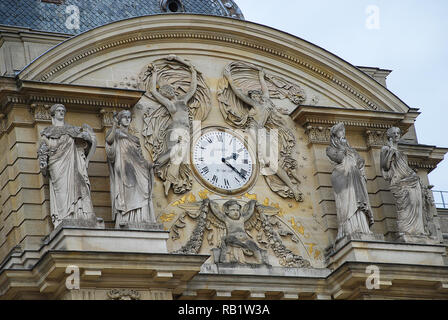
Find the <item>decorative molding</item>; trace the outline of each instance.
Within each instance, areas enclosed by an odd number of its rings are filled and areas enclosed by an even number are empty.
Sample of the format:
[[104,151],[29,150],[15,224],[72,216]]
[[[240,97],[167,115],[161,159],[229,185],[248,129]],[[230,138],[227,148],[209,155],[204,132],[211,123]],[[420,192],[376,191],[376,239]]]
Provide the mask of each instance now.
[[428,161],[410,160],[409,159],[408,164],[411,168],[415,170],[418,169],[430,170],[431,171],[437,167],[437,163],[430,162]]
[[360,120],[332,120],[313,118],[306,118],[305,123],[310,123],[315,125],[319,125],[328,126],[330,127],[339,123],[343,123],[345,127],[363,127],[371,129],[383,129],[387,130],[391,125],[386,124],[382,123],[375,123],[369,122],[367,119],[366,121]]
[[107,294],[111,301],[112,300],[140,300],[140,294],[138,291],[130,289],[113,289],[107,292]]
[[94,99],[82,98],[70,98],[64,97],[46,96],[40,95],[42,96],[31,95],[29,97],[29,101],[37,103],[46,103],[53,104],[57,103],[66,104],[89,106],[101,107],[116,108],[124,108],[128,109],[132,107],[132,105],[123,103],[118,103],[111,101],[98,100]]
[[128,45],[133,42],[172,39],[196,39],[218,41],[242,46],[262,51],[290,61],[297,64],[313,73],[317,76],[322,77],[331,81],[338,86],[357,98],[373,110],[379,110],[379,107],[365,96],[340,79],[336,78],[334,74],[326,72],[312,64],[295,56],[292,56],[276,49],[266,47],[258,43],[240,39],[235,37],[225,36],[223,34],[203,33],[198,32],[192,33],[183,32],[163,33],[156,33],[152,32],[149,34],[136,36],[127,39],[123,39],[99,46],[83,52],[60,64],[40,77],[40,81],[46,81],[58,72],[79,61],[87,57],[105,50],[124,45]]
[[33,115],[35,121],[44,122],[51,122],[51,117],[50,110],[51,106],[50,104],[34,103],[30,105],[30,111]]
[[105,109],[104,108],[100,110],[100,115],[103,129],[105,127],[112,127],[114,119],[113,118],[115,112],[118,112],[115,110],[113,110]]
[[27,102],[26,98],[21,96],[15,95],[7,95],[1,102],[1,107],[5,108],[10,104],[27,104]]
[[386,144],[387,142],[386,130],[365,130],[367,146],[370,147],[378,147],[380,148]]
[[309,143],[324,144],[329,144],[330,140],[330,131],[331,127],[329,126],[318,126],[308,125],[305,130],[305,132],[308,136]]

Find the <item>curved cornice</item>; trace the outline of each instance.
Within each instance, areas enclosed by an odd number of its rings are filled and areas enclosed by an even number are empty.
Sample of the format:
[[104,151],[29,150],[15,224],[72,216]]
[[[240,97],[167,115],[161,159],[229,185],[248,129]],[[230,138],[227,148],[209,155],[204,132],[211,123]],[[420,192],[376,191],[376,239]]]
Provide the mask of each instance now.
[[229,47],[235,48],[269,57],[290,65],[324,81],[355,101],[358,109],[385,110],[399,112],[407,112],[410,108],[387,89],[354,66],[333,54],[311,43],[299,38],[272,28],[250,22],[226,18],[198,15],[158,15],[134,18],[113,23],[89,31],[63,42],[36,59],[18,75],[19,79],[52,82],[73,66],[109,51],[141,42],[176,42],[180,41],[197,42],[206,44],[211,42],[223,47],[223,52]]

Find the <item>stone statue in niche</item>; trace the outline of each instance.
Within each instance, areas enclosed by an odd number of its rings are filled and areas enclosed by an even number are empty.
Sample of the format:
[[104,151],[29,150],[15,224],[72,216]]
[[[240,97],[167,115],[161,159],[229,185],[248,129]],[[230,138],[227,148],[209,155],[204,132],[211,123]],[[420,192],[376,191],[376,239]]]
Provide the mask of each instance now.
[[[298,166],[293,153],[296,149],[297,140],[294,133],[294,129],[290,122],[286,112],[276,107],[271,98],[282,99],[287,98],[297,106],[306,99],[303,90],[299,87],[290,83],[285,80],[265,73],[261,67],[245,62],[232,62],[224,69],[224,77],[220,82],[218,92],[218,99],[223,116],[230,125],[245,130],[249,135],[256,146],[261,172],[272,191],[285,198],[292,198],[298,201],[303,201],[301,192],[299,188],[300,181],[298,171]],[[271,157],[275,153],[277,157]]]
[[399,236],[403,237],[410,236],[425,236],[428,234],[425,229],[423,209],[423,198],[421,182],[416,173],[409,167],[406,155],[398,149],[398,143],[401,137],[401,130],[396,127],[390,127],[387,132],[388,144],[382,147],[380,159],[380,163],[384,179],[390,182],[390,189],[396,199],[397,215],[397,219]]
[[114,116],[113,128],[106,133],[106,152],[109,166],[110,176],[112,211],[112,216],[116,223],[115,228],[126,228],[149,229],[153,228],[156,221],[152,199],[152,194],[154,179],[153,168],[153,164],[147,161],[143,156],[140,143],[139,138],[129,133],[129,128],[132,119],[130,111],[124,110]]
[[[267,256],[267,250],[271,249],[281,265],[288,267],[310,267],[310,263],[301,256],[294,253],[283,244],[282,236],[292,235],[292,232],[280,227],[278,221],[272,221],[279,212],[278,208],[262,205],[253,200],[248,202],[237,200],[227,200],[220,206],[217,200],[204,199],[203,201],[179,205],[186,213],[176,221],[171,230],[175,235],[179,236],[179,229],[185,228],[185,214],[197,221],[196,226],[186,244],[174,253],[193,254],[199,253],[205,238],[212,247],[214,263],[230,263],[264,265],[270,265]],[[254,239],[250,234],[251,229],[257,231],[257,235]],[[294,242],[300,241],[294,238]]]
[[189,61],[175,55],[171,55],[165,58],[156,61],[150,64],[141,78],[145,83],[147,94],[150,94],[149,98],[156,102],[158,106],[147,111],[144,116],[144,126],[142,134],[145,139],[145,145],[149,150],[154,161],[157,165],[156,173],[164,182],[165,195],[169,195],[169,191],[172,187],[174,193],[181,194],[192,189],[192,173],[189,166],[190,140],[193,130],[193,121],[203,121],[208,115],[210,108],[210,92],[201,75]]
[[50,205],[51,217],[55,228],[63,221],[69,220],[78,225],[92,226],[96,226],[98,221],[94,213],[90,193],[91,187],[87,172],[88,165],[95,151],[97,142],[92,128],[85,124],[81,127],[73,126],[65,123],[66,107],[61,104],[55,104],[50,108],[50,112],[52,120],[52,126],[45,128],[41,133],[41,139],[38,151],[38,156],[41,173],[49,178],[50,200]]
[[326,153],[330,160],[336,164],[331,176],[331,180],[334,191],[337,214],[338,226],[338,231],[335,244],[345,237],[355,234],[372,234],[370,228],[374,222],[372,211],[370,206],[366,184],[366,179],[364,170],[365,164],[364,159],[360,157],[356,150],[351,147],[345,137],[345,128],[343,123],[338,123],[331,128],[330,137],[330,146],[327,147]]

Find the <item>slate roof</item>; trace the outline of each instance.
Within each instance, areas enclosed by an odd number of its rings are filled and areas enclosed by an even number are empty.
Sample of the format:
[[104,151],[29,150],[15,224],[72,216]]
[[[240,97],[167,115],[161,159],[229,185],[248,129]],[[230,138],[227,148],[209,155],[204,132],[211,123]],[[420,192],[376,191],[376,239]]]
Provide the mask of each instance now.
[[[74,34],[78,34],[96,27],[116,21],[134,17],[164,13],[160,5],[160,0],[0,0],[0,25],[5,25],[25,27],[36,30]],[[185,9],[185,13],[190,13],[231,17],[239,19],[244,19],[240,10],[233,0],[181,0]],[[66,23],[67,19],[73,12],[66,13],[68,5],[76,5],[79,9],[79,29],[67,28]],[[62,4],[50,3],[48,2],[62,2]]]

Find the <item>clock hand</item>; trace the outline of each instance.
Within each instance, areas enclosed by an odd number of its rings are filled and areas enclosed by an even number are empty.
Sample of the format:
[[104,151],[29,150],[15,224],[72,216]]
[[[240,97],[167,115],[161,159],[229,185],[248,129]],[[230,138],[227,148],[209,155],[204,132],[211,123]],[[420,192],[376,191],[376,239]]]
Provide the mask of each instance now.
[[225,158],[222,158],[222,162],[226,164],[229,167],[241,177],[245,180],[246,178],[244,175],[228,162],[227,162]]
[[239,155],[236,153],[234,153],[230,156],[223,159],[228,160],[233,159],[235,160],[237,159]]

